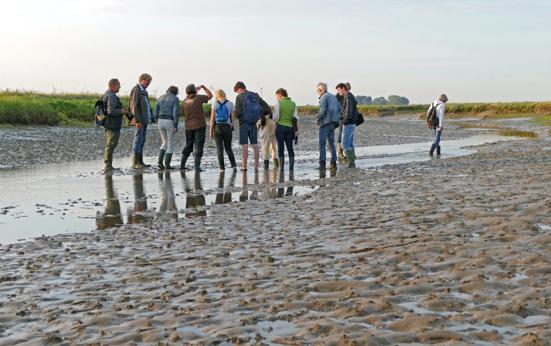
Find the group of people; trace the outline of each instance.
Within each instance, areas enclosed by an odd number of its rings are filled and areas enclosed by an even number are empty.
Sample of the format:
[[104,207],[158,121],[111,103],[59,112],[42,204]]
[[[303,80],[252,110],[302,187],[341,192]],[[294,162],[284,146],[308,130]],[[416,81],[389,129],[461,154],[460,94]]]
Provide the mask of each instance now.
[[[242,147],[241,171],[245,172],[248,167],[248,146],[252,145],[254,156],[254,169],[258,170],[260,157],[258,142],[260,138],[264,168],[268,170],[271,157],[275,166],[283,172],[285,165],[285,148],[287,152],[289,172],[294,170],[295,158],[293,143],[298,137],[298,108],[285,89],[279,88],[275,93],[277,101],[273,109],[256,93],[248,90],[241,80],[235,84],[234,91],[237,95],[235,104],[228,100],[225,92],[219,88],[213,93],[203,85],[189,84],[185,90],[186,96],[181,103],[178,97],[179,89],[171,85],[163,96],[159,97],[154,107],[151,107],[147,90],[152,80],[151,74],[141,74],[138,79],[138,83],[131,89],[128,109],[123,107],[117,94],[121,87],[119,79],[110,79],[108,89],[102,97],[105,117],[105,143],[104,154],[105,172],[113,172],[113,154],[119,140],[124,115],[134,127],[134,138],[132,152],[132,168],[139,169],[150,167],[143,159],[143,151],[146,140],[148,126],[157,121],[162,143],[158,154],[157,168],[170,170],[180,115],[183,114],[186,144],[183,149],[179,168],[183,171],[188,170],[187,161],[193,152],[195,172],[202,171],[201,164],[207,132],[207,126],[203,105],[212,101],[208,135],[215,140],[220,171],[225,170],[224,151],[228,157],[232,170],[237,171],[237,164],[232,148],[232,140],[235,123],[239,121],[239,143]],[[327,145],[330,152],[329,170],[337,170],[337,155],[346,162],[347,167],[354,168],[356,159],[354,143],[354,131],[361,117],[349,83],[339,83],[336,87],[336,95],[329,92],[326,83],[319,82],[316,87],[319,98],[319,109],[316,119],[319,129],[319,168],[325,171]],[[439,155],[446,96],[442,96],[430,106],[435,108],[440,124],[435,127],[436,135],[430,155],[436,150]],[[335,129],[339,129],[336,146],[335,139]]]

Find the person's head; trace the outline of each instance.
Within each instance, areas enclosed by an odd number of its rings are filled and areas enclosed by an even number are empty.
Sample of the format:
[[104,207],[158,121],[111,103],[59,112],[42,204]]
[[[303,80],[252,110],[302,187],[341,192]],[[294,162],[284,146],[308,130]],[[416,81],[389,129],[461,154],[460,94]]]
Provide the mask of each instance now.
[[316,89],[317,94],[321,96],[323,94],[326,92],[327,92],[327,84],[325,83],[321,82],[317,84]]
[[178,95],[179,91],[178,87],[174,86],[170,86],[167,90],[167,94],[168,93],[175,95]]
[[143,88],[147,88],[150,84],[152,80],[152,76],[146,73],[144,73],[139,76],[139,83]]
[[189,84],[188,86],[187,84],[185,91],[187,96],[193,96],[197,94],[197,89],[195,85],[193,84]]
[[110,80],[109,79],[108,85],[109,89],[114,93],[118,93],[120,90],[120,83],[118,79],[114,78]]
[[344,96],[347,95],[348,91],[348,89],[345,83],[338,83],[336,87],[337,92],[340,96]]
[[277,100],[281,100],[283,98],[288,97],[288,95],[287,91],[283,88],[279,88],[276,92],[276,98]]
[[348,82],[345,83],[345,84],[348,91],[352,90],[351,89],[351,84]]
[[448,98],[445,94],[441,94],[439,97],[439,100],[444,103],[448,102]]
[[247,90],[245,85],[244,82],[240,81],[237,81],[234,87],[234,92],[240,94],[246,91]]
[[215,96],[217,101],[222,102],[224,102],[226,100],[226,96],[225,92],[221,89],[217,89],[215,92]]

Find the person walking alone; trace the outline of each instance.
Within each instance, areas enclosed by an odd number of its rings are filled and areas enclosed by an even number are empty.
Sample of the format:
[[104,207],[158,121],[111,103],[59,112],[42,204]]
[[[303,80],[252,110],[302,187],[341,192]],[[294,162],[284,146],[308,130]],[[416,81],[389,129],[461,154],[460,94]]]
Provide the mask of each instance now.
[[145,73],[139,76],[138,84],[131,89],[129,102],[130,106],[130,111],[133,116],[133,121],[135,129],[135,133],[133,145],[132,166],[134,169],[138,169],[150,167],[152,165],[146,165],[143,160],[143,151],[146,139],[147,129],[148,125],[154,122],[152,111],[148,97],[147,89],[153,79],[149,74]]
[[224,150],[226,153],[231,165],[232,170],[236,172],[236,162],[232,147],[233,126],[235,114],[235,108],[233,103],[227,99],[224,91],[220,89],[215,91],[215,99],[212,104],[210,122],[210,137],[215,139],[220,172],[225,170],[224,157]]
[[106,174],[111,172],[115,169],[112,164],[114,151],[118,144],[120,136],[120,132],[122,125],[122,116],[128,114],[127,110],[123,109],[119,98],[116,94],[120,91],[120,83],[118,79],[111,79],[108,83],[108,89],[104,94],[102,98],[105,109],[106,115],[104,127],[105,129],[105,138],[104,155],[103,157],[105,166],[104,171]]
[[276,96],[277,102],[274,108],[274,121],[277,123],[275,131],[277,142],[280,172],[284,170],[284,163],[285,161],[284,156],[285,147],[286,145],[289,159],[289,172],[294,170],[295,155],[293,146],[293,142],[295,135],[293,128],[293,121],[295,118],[298,122],[298,117],[297,106],[291,99],[285,89],[281,88],[276,91]]
[[327,91],[327,84],[321,82],[317,84],[317,93],[319,97],[319,110],[316,117],[319,128],[319,166],[320,170],[326,170],[326,143],[329,142],[331,157],[330,170],[337,170],[337,157],[335,145],[335,127],[339,125],[340,119],[341,106],[336,97]]
[[[196,86],[191,84],[186,87],[186,97],[182,103],[182,108],[185,120],[185,130],[186,144],[182,152],[180,170],[186,170],[186,162],[193,151],[194,155],[194,164],[196,172],[202,172],[201,163],[206,135],[206,122],[203,109],[203,105],[207,103],[212,99],[213,95],[210,90],[203,85]],[[207,95],[198,94],[202,89]]]
[[158,99],[153,112],[154,119],[157,119],[158,126],[162,142],[159,153],[157,167],[162,170],[165,169],[169,170],[173,168],[170,166],[174,148],[174,138],[178,128],[179,108],[179,100],[177,96],[179,91],[176,86],[170,86],[165,94]]
[[355,98],[349,91],[347,85],[344,83],[340,83],[335,87],[341,99],[341,107],[342,135],[342,145],[348,168],[355,168],[355,160],[354,133],[358,116],[357,106]]
[[429,108],[428,113],[430,113],[432,108],[435,108],[436,114],[438,120],[436,124],[433,124],[433,128],[431,128],[435,130],[435,139],[430,149],[429,154],[431,156],[433,156],[435,149],[437,153],[437,157],[441,155],[441,148],[440,143],[442,134],[444,127],[443,128],[445,109],[445,105],[448,101],[448,97],[444,94],[441,94],[438,99],[433,102]]

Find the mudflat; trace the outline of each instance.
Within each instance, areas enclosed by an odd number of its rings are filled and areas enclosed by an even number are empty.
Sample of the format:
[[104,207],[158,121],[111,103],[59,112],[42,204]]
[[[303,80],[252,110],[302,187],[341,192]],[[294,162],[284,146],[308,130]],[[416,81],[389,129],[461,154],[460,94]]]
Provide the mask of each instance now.
[[475,155],[389,166],[368,170],[341,170],[334,179],[318,181],[319,189],[309,194],[281,199],[211,206],[210,216],[174,221],[152,220],[145,224],[129,225],[86,234],[69,234],[40,238],[27,242],[0,246],[0,344],[75,344],[94,343],[117,344],[279,344],[386,345],[419,343],[548,345],[551,338],[551,209],[550,188],[551,138],[542,134],[539,138],[483,145]]

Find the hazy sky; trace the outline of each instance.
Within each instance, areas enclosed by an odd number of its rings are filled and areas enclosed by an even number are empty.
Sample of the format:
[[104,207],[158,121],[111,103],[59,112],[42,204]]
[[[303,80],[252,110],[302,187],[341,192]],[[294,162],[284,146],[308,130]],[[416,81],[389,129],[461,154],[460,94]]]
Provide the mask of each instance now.
[[1,0],[1,21],[0,88],[74,92],[104,92],[108,78],[117,77],[122,81],[122,92],[126,94],[143,71],[153,75],[150,91],[161,95],[171,83],[182,88],[192,82],[225,89],[233,100],[232,85],[242,79],[250,90],[263,91],[264,98],[272,104],[277,87],[287,87],[291,97],[301,104],[316,104],[315,85],[319,80],[328,82],[332,91],[337,82],[350,81],[355,94],[377,96],[402,95],[417,103],[430,102],[438,93],[447,92],[451,102],[551,100],[551,0],[545,0],[306,0],[213,0],[203,1],[173,0]]

